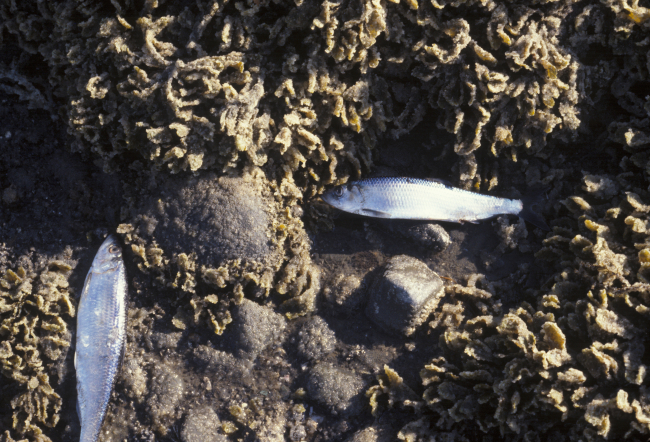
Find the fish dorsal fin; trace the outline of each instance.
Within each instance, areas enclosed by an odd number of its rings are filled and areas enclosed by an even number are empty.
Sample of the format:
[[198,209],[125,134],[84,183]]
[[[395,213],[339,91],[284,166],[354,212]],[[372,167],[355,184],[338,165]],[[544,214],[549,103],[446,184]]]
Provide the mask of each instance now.
[[428,181],[440,184],[446,187],[453,188],[452,183],[446,180],[435,178],[423,178],[427,181]]
[[447,187],[453,187],[451,183],[452,182],[450,182],[446,180],[435,178],[426,178],[427,181],[429,181],[437,183],[443,185]]

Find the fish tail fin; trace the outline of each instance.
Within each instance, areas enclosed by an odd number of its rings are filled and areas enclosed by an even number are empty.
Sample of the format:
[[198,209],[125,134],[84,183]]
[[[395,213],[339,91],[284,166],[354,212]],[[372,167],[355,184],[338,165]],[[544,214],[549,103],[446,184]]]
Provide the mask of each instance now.
[[542,200],[545,199],[545,195],[548,189],[536,190],[522,199],[522,209],[518,214],[519,217],[532,224],[546,231],[550,231],[550,229],[543,217],[534,211],[533,208],[539,207]]

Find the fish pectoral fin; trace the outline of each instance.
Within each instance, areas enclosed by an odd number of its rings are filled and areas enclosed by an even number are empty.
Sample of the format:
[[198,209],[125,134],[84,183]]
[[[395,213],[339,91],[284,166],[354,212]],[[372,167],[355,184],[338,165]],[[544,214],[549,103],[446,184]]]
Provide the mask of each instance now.
[[381,218],[392,218],[391,214],[387,212],[370,209],[365,209],[365,208],[360,210],[360,214],[362,215]]

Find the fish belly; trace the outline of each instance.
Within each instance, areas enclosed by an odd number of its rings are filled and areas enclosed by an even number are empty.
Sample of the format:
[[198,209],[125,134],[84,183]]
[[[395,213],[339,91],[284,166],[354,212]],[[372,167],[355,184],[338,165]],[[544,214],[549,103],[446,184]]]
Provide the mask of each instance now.
[[122,264],[114,271],[101,274],[93,274],[91,284],[80,303],[77,322],[77,340],[75,358],[79,417],[81,421],[81,442],[93,442],[97,440],[106,412],[112,389],[118,370],[125,340],[125,322],[126,278]]

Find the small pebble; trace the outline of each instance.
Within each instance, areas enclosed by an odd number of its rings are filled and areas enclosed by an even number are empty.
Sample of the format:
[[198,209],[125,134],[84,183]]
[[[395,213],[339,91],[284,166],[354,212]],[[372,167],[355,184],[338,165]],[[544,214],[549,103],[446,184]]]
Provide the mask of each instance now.
[[11,186],[10,186],[3,191],[2,196],[2,200],[7,204],[12,204],[17,201],[18,197],[18,195],[15,189]]
[[334,332],[330,329],[325,321],[320,316],[315,316],[304,324],[298,335],[298,351],[301,356],[310,360],[316,360],[333,351],[336,344],[336,338]]
[[226,338],[231,344],[235,353],[238,357],[253,360],[269,345],[275,343],[280,344],[279,340],[286,326],[286,321],[282,315],[276,313],[268,307],[262,306],[245,298],[240,305],[236,307],[233,313],[233,323]]
[[444,228],[437,224],[419,224],[408,228],[403,234],[414,241],[420,246],[428,250],[435,252],[443,252],[451,243],[451,238]]
[[147,374],[142,367],[142,360],[138,357],[125,358],[125,360],[121,372],[121,376],[124,382],[126,395],[131,399],[133,399],[138,403],[142,403],[145,398],[145,395],[147,391]]
[[334,415],[340,414],[344,416],[349,416],[359,412],[363,406],[363,402],[361,398],[363,395],[364,383],[361,377],[354,372],[325,363],[319,363],[314,366],[309,374],[307,389],[309,396],[326,408]]
[[250,370],[252,363],[245,359],[238,359],[229,353],[209,347],[205,345],[200,345],[192,350],[192,354],[194,362],[199,369],[203,370],[214,379],[218,379],[225,376],[236,377],[246,385],[250,380]]
[[365,301],[367,293],[359,277],[355,275],[351,275],[338,274],[330,282],[323,291],[324,296],[328,303],[333,306],[335,310],[346,315],[350,315],[359,308]]
[[164,364],[154,366],[154,371],[151,380],[150,394],[147,400],[147,404],[151,418],[154,430],[161,435],[165,435],[175,419],[176,410],[184,395],[184,390],[185,386],[181,374],[176,371],[174,367]]
[[227,437],[219,432],[219,428],[221,425],[220,419],[213,409],[209,407],[202,407],[191,410],[185,420],[181,434],[181,438],[183,442],[228,442]]
[[182,336],[182,332],[178,332],[166,333],[157,332],[152,334],[150,339],[153,347],[156,350],[174,349],[178,347],[178,344]]

